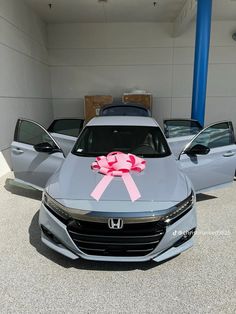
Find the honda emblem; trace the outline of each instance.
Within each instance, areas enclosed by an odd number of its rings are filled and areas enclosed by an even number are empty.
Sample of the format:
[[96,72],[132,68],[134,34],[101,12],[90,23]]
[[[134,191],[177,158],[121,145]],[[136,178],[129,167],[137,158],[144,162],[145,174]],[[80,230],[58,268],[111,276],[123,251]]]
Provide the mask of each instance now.
[[113,218],[109,218],[108,221],[108,227],[111,229],[122,229],[124,224],[123,219],[119,218],[115,219]]

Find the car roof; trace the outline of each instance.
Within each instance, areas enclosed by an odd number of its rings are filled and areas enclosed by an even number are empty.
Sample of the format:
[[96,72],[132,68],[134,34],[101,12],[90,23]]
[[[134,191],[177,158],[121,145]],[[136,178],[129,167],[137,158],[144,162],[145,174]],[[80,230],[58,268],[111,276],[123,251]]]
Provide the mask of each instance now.
[[156,120],[150,117],[138,116],[99,116],[101,117],[96,117],[90,120],[87,124],[87,126],[101,126],[108,125],[106,126],[118,125],[123,126],[121,125],[128,126],[150,126],[155,127],[159,126]]
[[[112,102],[112,103],[105,105],[108,106],[128,106],[126,105],[131,106],[129,105],[134,106],[132,105],[136,106],[139,106],[143,108],[145,108],[145,106],[143,104],[134,102],[126,102],[124,103],[123,101],[119,100],[115,101]],[[103,106],[102,109],[104,108]]]

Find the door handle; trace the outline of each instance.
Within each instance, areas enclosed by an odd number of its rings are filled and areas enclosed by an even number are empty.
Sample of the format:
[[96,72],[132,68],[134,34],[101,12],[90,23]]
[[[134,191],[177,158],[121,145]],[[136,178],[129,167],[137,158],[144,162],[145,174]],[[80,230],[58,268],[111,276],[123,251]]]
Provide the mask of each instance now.
[[235,153],[231,151],[226,152],[224,155],[223,153],[223,157],[231,157],[235,155]]
[[25,152],[19,148],[13,148],[12,151],[17,154],[22,154]]

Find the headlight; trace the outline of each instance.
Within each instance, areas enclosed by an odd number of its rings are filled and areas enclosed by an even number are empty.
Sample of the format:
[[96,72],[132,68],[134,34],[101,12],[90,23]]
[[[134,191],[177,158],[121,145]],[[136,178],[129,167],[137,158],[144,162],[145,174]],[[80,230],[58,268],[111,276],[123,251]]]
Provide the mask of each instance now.
[[66,207],[61,204],[54,199],[45,192],[44,191],[42,201],[44,205],[48,208],[48,210],[53,212],[57,215],[66,220],[70,219],[71,218],[69,214],[67,213],[66,208]]
[[195,196],[193,191],[191,191],[191,194],[184,200],[175,206],[174,205],[173,211],[172,211],[168,214],[164,216],[163,216],[161,220],[168,224],[171,224],[181,217],[182,215],[187,213],[193,206],[195,202]]

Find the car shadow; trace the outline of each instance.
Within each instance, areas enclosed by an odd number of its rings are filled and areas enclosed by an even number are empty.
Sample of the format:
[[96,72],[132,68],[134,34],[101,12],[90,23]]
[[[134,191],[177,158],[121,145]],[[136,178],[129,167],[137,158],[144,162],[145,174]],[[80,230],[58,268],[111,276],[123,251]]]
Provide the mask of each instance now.
[[33,199],[37,200],[41,200],[42,198],[42,192],[29,186],[17,182],[13,179],[7,178],[9,179],[6,179],[4,187],[7,191],[15,195],[16,195]]
[[201,193],[199,194],[197,194],[196,197],[196,201],[198,202],[205,201],[213,199],[214,199],[218,198],[215,196]]
[[176,257],[176,256],[162,262],[158,263],[153,261],[143,262],[132,262],[128,263],[124,262],[117,262],[91,261],[80,259],[76,260],[72,260],[52,250],[45,245],[41,241],[41,232],[38,224],[39,214],[39,210],[33,217],[29,229],[28,228],[29,234],[29,241],[32,246],[36,249],[38,253],[42,255],[46,258],[50,260],[64,268],[75,268],[81,270],[107,271],[128,271],[139,270],[146,271],[153,268],[161,265],[171,260]]

